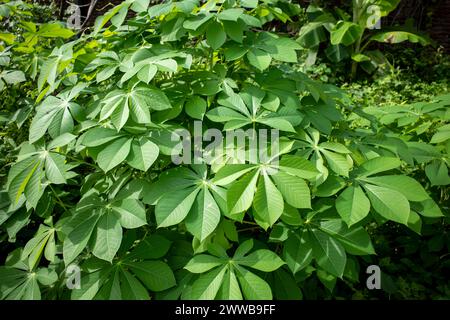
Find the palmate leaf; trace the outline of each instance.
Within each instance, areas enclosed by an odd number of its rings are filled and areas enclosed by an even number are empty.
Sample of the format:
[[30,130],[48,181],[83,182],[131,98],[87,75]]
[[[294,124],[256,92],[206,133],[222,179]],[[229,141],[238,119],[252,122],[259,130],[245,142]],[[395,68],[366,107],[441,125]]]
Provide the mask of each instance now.
[[54,138],[64,133],[70,132],[74,129],[74,125],[72,113],[76,112],[80,108],[78,104],[64,100],[58,97],[49,96],[38,106],[36,115],[31,124],[29,138],[30,143],[37,142],[48,130]]
[[63,244],[63,250],[64,262],[68,265],[85,249],[88,244],[92,245],[92,253],[99,258],[111,262],[116,255],[122,241],[122,228],[133,229],[147,224],[145,208],[139,200],[131,197],[123,199],[112,200],[106,203],[96,196],[88,195],[80,200],[74,214],[68,224],[71,228],[67,230],[67,234]]
[[8,192],[13,205],[17,205],[23,193],[27,201],[35,209],[42,195],[45,188],[48,183],[59,184],[65,183],[70,173],[69,169],[70,167],[66,162],[65,156],[51,150],[47,150],[43,148],[37,150],[33,145],[25,144],[21,147],[24,150],[17,163],[13,165],[9,173],[7,185]]
[[243,300],[243,297],[239,285],[237,278],[236,273],[232,267],[228,267],[222,281],[222,284],[217,294],[217,298],[221,300]]
[[296,208],[311,208],[311,197],[309,188],[306,182],[302,179],[285,173],[281,171],[271,176],[275,183],[277,188],[281,193],[286,202],[290,205]]
[[[187,230],[202,242],[207,237],[215,230],[219,223],[221,215],[220,207],[217,202],[216,198],[217,194],[217,188],[212,181],[205,180],[206,166],[202,165],[192,167],[196,172],[186,169],[169,171],[165,179],[160,179],[150,191],[153,195],[148,196],[157,199],[155,210],[156,221],[159,227],[168,227],[179,223],[185,220]],[[158,194],[165,185],[173,185],[177,188],[169,193],[159,196]],[[153,203],[153,201],[148,202]]]
[[[286,155],[281,158],[279,164],[270,164],[271,170],[277,171],[274,174],[266,168],[255,165],[244,165],[234,164],[227,165],[218,171],[214,180],[216,184],[221,185],[228,186],[227,193],[227,203],[228,211],[232,214],[244,212],[250,208],[253,203],[255,221],[265,229],[273,225],[280,217],[283,212],[284,205],[284,201],[296,207],[308,207],[310,204],[310,191],[303,179],[312,179],[316,177],[318,172],[314,166],[307,160],[298,156]],[[294,194],[295,190],[299,192],[298,198]]]
[[[309,127],[306,131],[300,131],[301,149],[298,153],[305,156],[315,158],[317,163],[324,163],[324,159],[331,170],[340,175],[347,177],[352,166],[352,162],[347,155],[351,152],[344,145],[336,142],[320,142],[321,135],[319,131]],[[327,174],[323,177],[326,178]]]
[[275,112],[269,111],[262,107],[262,102],[265,96],[269,97],[265,92],[258,88],[254,87],[250,87],[238,94],[234,93],[228,93],[222,96],[218,101],[220,106],[211,110],[206,113],[206,117],[212,121],[217,122],[225,122],[225,129],[228,130],[240,128],[250,124],[259,123],[282,131],[295,132],[294,126],[298,125],[303,118],[300,112],[293,108],[289,107],[285,107]]
[[[373,176],[378,173],[392,170],[400,166],[401,162],[398,158],[378,157],[365,162],[358,168],[354,170],[359,184],[347,187],[338,197],[336,201],[336,208],[339,214],[349,227],[357,223],[366,217],[371,208],[386,219],[407,225],[412,226],[409,222],[411,218],[411,207],[410,202],[424,202],[429,200],[430,198],[421,185],[415,180],[407,176],[395,175]],[[420,220],[419,217],[415,215],[417,224]]]
[[159,155],[159,149],[157,145],[144,136],[136,137],[130,135],[118,134],[115,130],[101,127],[96,127],[87,131],[81,138],[81,143],[89,148],[95,148],[93,154],[102,170],[108,172],[122,163],[126,162],[132,167],[142,171],[148,171]]
[[[244,298],[253,300],[266,299],[272,299],[272,294],[271,289],[268,283],[264,280],[244,267],[248,267],[265,272],[271,272],[280,268],[284,263],[276,254],[269,250],[263,249],[258,250],[246,255],[253,247],[253,240],[243,242],[236,250],[233,258],[227,257],[225,252],[223,257],[219,258],[218,257],[204,254],[194,256],[186,265],[184,268],[193,273],[201,275],[193,282],[191,291],[188,298],[193,299],[197,299],[212,300],[216,298],[233,299],[240,299]],[[215,255],[212,246],[208,250]]]
[[2,279],[2,283],[0,287],[0,299],[5,300],[41,300],[41,293],[40,284],[47,286],[51,285],[57,281],[58,277],[55,271],[47,268],[41,268],[32,272],[24,268],[20,268],[16,266],[0,266],[0,278]]
[[[174,275],[170,267],[164,262],[160,260],[148,260],[152,258],[141,255],[142,250],[139,246],[131,250],[128,255],[124,255],[120,257],[120,261],[113,261],[113,265],[93,257],[85,261],[99,267],[82,276],[80,289],[73,289],[71,298],[84,300],[89,299],[95,299],[108,300],[112,299],[135,300],[150,300],[149,291],[156,292],[166,290],[174,286],[176,282]],[[167,252],[170,246],[170,242],[166,239],[159,235],[151,235],[143,239],[147,250],[158,247],[162,243],[168,242],[169,246],[164,245],[166,249],[153,256],[153,259],[161,259]]]
[[133,121],[137,123],[150,123],[150,110],[160,111],[172,108],[170,101],[162,91],[153,87],[142,85],[138,85],[128,90],[115,90],[105,96],[101,103],[103,106],[100,115],[100,121],[111,118],[112,122],[118,131],[125,125],[130,115]]
[[227,203],[228,207],[232,213],[238,213],[247,210],[252,204],[257,183],[259,174],[259,170],[246,174],[243,178],[233,184],[227,191]]
[[28,257],[28,266],[30,270],[33,270],[38,263],[43,253],[47,260],[53,262],[55,257],[55,231],[54,229],[44,225],[41,225],[38,230],[37,234],[26,244],[22,253],[22,257]]

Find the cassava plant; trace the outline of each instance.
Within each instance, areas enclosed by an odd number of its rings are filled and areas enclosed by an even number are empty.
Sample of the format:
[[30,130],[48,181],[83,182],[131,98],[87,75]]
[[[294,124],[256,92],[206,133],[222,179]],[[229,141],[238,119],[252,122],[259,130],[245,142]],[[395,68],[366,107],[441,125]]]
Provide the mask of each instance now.
[[[441,221],[440,198],[432,198],[420,183],[408,175],[417,162],[405,156],[402,139],[380,129],[375,115],[352,108],[345,93],[333,86],[317,82],[294,70],[300,43],[264,27],[273,20],[289,21],[291,2],[279,0],[249,0],[171,1],[149,7],[149,0],[126,0],[97,19],[94,27],[78,38],[56,47],[39,66],[36,103],[31,114],[28,141],[21,144],[0,196],[1,202],[0,217],[2,243],[15,242],[0,270],[0,299],[301,299],[306,287],[318,281],[317,290],[332,292],[335,286],[360,282],[359,269],[369,261],[376,261],[369,230],[386,223],[396,223],[419,233],[421,224]],[[224,134],[242,132],[275,132],[277,138],[258,148],[257,157],[250,159],[247,155],[252,149],[233,140],[209,152],[207,131]],[[82,274],[79,286],[66,279],[80,268]],[[130,10],[135,17],[127,19]]]

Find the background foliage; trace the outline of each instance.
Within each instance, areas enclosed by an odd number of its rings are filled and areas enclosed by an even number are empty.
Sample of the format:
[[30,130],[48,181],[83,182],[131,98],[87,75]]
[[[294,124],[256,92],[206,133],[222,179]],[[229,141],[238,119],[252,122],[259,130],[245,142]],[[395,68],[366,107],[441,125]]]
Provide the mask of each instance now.
[[[303,7],[285,0],[174,1],[150,6],[148,0],[126,0],[97,19],[93,27],[79,34],[51,18],[56,8],[19,1],[3,1],[0,5],[1,24],[0,85],[2,133],[1,137],[0,246],[0,298],[7,299],[224,299],[449,298],[450,289],[445,275],[449,268],[448,216],[450,149],[450,97],[447,92],[448,56],[436,47],[382,45],[376,48],[384,57],[369,74],[354,66],[364,52],[357,47],[363,35],[364,21],[347,20],[346,7],[334,11]],[[171,161],[171,134],[182,127],[192,132],[194,120],[203,120],[203,130],[214,128],[224,131],[241,128],[273,128],[281,131],[279,173],[270,175],[265,164],[234,164],[231,156],[226,164],[176,165]],[[330,62],[327,48],[305,42],[312,39],[344,46],[354,59]],[[367,265],[378,264],[383,272],[381,291],[369,291],[365,285]],[[69,290],[66,285],[66,269],[73,263],[82,267],[81,289]],[[334,18],[316,28],[322,14]],[[388,1],[364,1],[364,5],[385,5]],[[311,49],[316,61],[311,64]]]

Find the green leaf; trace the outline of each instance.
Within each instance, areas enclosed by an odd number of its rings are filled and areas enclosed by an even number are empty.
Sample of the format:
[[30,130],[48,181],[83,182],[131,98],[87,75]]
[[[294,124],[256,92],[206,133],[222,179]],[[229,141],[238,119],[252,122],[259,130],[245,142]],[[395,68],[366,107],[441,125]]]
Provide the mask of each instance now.
[[294,274],[308,266],[311,262],[313,258],[313,253],[312,249],[311,244],[307,230],[303,230],[298,233],[296,233],[290,236],[289,237],[284,244],[283,256],[289,268],[292,272]]
[[159,149],[157,145],[148,139],[144,137],[140,137],[139,139],[133,139],[133,142],[131,144],[131,149],[126,159],[127,163],[131,166],[139,170],[143,171],[147,171],[157,159],[159,154]]
[[116,140],[107,146],[98,154],[97,159],[98,164],[103,171],[107,172],[109,171],[124,161],[127,157],[130,151],[132,139],[121,138]]
[[233,260],[240,265],[243,265],[255,269],[266,272],[271,272],[279,268],[285,264],[275,253],[269,250],[265,249],[262,249],[255,251],[248,255],[238,260]]
[[21,196],[32,179],[34,175],[39,169],[41,165],[41,159],[34,157],[30,157],[18,163],[10,170],[8,180],[8,192],[10,197],[14,204],[18,204]]
[[114,126],[119,130],[125,125],[128,120],[129,116],[129,109],[127,105],[125,104],[121,104],[112,112],[111,116],[111,120]]
[[153,64],[149,64],[144,66],[138,71],[137,75],[138,79],[146,83],[147,84],[153,79],[156,74],[158,70],[158,68]]
[[434,160],[429,164],[425,167],[425,171],[426,175],[430,181],[433,186],[445,186],[449,184],[450,184],[450,177],[448,171],[447,165],[444,161]]
[[333,220],[321,221],[320,224],[320,229],[325,232],[332,236],[342,244],[348,253],[355,255],[360,255],[375,254],[375,252],[368,234],[363,227],[359,227],[347,228],[344,224],[340,219],[331,219]]
[[262,279],[253,273],[241,267],[236,266],[237,276],[244,298],[248,300],[272,300],[272,293],[270,287],[267,282]]
[[335,19],[331,16],[321,15],[323,16],[316,19],[316,20],[305,25],[300,29],[298,41],[304,48],[310,48],[310,49],[318,47],[319,44],[327,39],[324,26],[328,23]]
[[206,101],[198,96],[192,96],[194,97],[188,99],[185,105],[185,109],[187,114],[191,117],[195,119],[203,120],[204,115],[206,111],[207,105]]
[[241,58],[248,52],[248,48],[240,46],[234,45],[232,45],[226,48],[224,53],[225,55],[226,61],[233,61]]
[[232,165],[227,165],[221,168],[215,175],[212,181],[217,185],[224,186],[228,185],[234,182],[242,176],[252,170],[255,169],[255,165],[245,164],[230,164]]
[[247,210],[251,205],[253,201],[257,180],[258,182],[259,171],[255,170],[257,171],[247,173],[244,177],[239,180],[231,185],[227,192],[227,205],[231,214],[243,212]]
[[257,7],[258,3],[258,0],[241,0],[241,4],[243,7],[252,9]]
[[51,57],[46,60],[41,67],[38,79],[38,90],[41,91],[46,83],[48,83],[52,88],[55,84],[55,81],[57,76],[58,68],[58,66],[60,62],[60,58],[55,57]]
[[270,64],[272,59],[271,55],[260,49],[254,48],[252,48],[246,55],[249,62],[249,63],[260,71],[262,71],[268,68]]
[[120,278],[122,297],[125,300],[149,300],[150,298],[147,289],[136,279],[127,271],[123,271]]
[[131,6],[131,9],[136,12],[139,13],[146,11],[148,9],[150,2],[150,0],[134,0]]
[[412,178],[406,176],[398,175],[390,175],[386,176],[375,177],[367,178],[363,180],[372,184],[394,190],[400,193],[404,196],[410,201],[415,201],[417,202],[424,201],[430,198],[430,197],[425,190],[417,181]]
[[169,250],[171,246],[171,242],[165,238],[157,234],[153,234],[146,237],[141,241],[139,243],[131,252],[131,256],[138,257],[142,259],[157,259],[161,258],[166,255]]
[[92,300],[95,296],[100,288],[102,272],[101,271],[98,271],[87,274],[81,278],[80,289],[73,289],[71,293],[71,300]]
[[143,205],[139,201],[135,199],[124,199],[111,205],[111,209],[119,216],[120,223],[122,227],[131,229],[140,227],[147,224],[146,217],[145,209]]
[[401,165],[401,163],[400,159],[396,158],[382,157],[378,157],[367,161],[362,164],[360,169],[362,169],[362,176],[369,176],[378,173],[391,170],[397,168]]
[[279,171],[279,172],[271,176],[276,184],[277,188],[281,193],[285,201],[290,205],[296,208],[311,208],[311,198],[310,191],[307,184],[303,179],[287,174],[283,172]]
[[313,228],[310,232],[311,246],[313,250],[313,255],[319,266],[330,273],[338,277],[342,277],[343,275],[347,259],[345,252],[344,247],[332,237],[322,231]]
[[191,19],[184,21],[183,26],[184,28],[195,31],[212,18],[213,18],[213,15],[212,14],[208,14],[206,15],[198,15]]
[[46,176],[48,180],[55,184],[59,184],[66,183],[65,172],[65,156],[51,152],[49,152],[45,158],[45,168]]
[[93,249],[93,254],[99,258],[107,261],[111,262],[118,250],[121,244],[122,240],[122,228],[119,221],[119,217],[113,213],[105,213],[100,219],[97,225],[95,237],[95,241]]
[[[63,120],[62,117],[67,112],[69,107],[74,105],[57,97],[49,96],[37,107],[37,112],[32,122],[30,127],[29,138],[30,143],[36,142],[38,140],[43,136],[52,124],[55,126],[59,124],[60,128],[64,128],[57,131],[60,131],[58,135],[70,131],[73,127],[73,123],[65,127],[61,124]],[[73,121],[69,113],[65,116],[71,118],[67,121]]]
[[363,186],[366,191],[368,196],[375,211],[385,218],[397,222],[402,223],[406,225],[408,221],[410,213],[410,208],[409,203],[407,199],[404,195],[399,192],[394,190],[367,184],[363,185]]
[[340,194],[336,200],[336,208],[339,214],[349,227],[357,223],[363,219],[367,216],[370,210],[370,202],[364,193],[360,186],[349,186]]
[[357,62],[370,61],[370,57],[366,56],[368,55],[360,54],[353,54],[351,58],[353,58],[351,59]]
[[325,51],[327,58],[331,61],[336,63],[340,62],[349,57],[349,51],[346,46],[340,45],[330,45]]
[[224,260],[210,255],[201,254],[199,255],[195,255],[187,264],[184,268],[185,269],[192,273],[202,273],[206,272],[223,264],[224,264]]
[[70,264],[82,251],[86,246],[97,223],[100,217],[98,214],[93,214],[85,220],[78,224],[68,235],[64,240],[63,247],[63,255],[66,266]]
[[393,44],[400,43],[406,41],[413,43],[419,43],[424,46],[430,44],[431,40],[427,37],[410,31],[404,31],[398,30],[400,31],[387,31],[378,33],[370,37],[370,40],[384,43],[388,43]]
[[221,285],[224,278],[225,273],[227,269],[226,266],[221,268],[217,268],[213,270],[203,274],[192,284],[192,290],[191,294],[193,299],[198,300],[213,300],[216,296],[219,290]]
[[221,215],[219,208],[215,200],[207,188],[203,187],[198,194],[194,203],[185,221],[187,230],[192,233],[195,237],[201,241],[205,240],[217,227],[219,223]]
[[75,34],[72,30],[64,28],[61,24],[57,23],[49,23],[41,25],[37,34],[42,37],[53,38],[61,37],[62,38],[66,39],[71,37]]
[[270,282],[272,290],[273,290],[274,298],[278,300],[302,300],[303,296],[301,291],[294,278],[291,273],[283,269],[279,269],[273,273],[273,280],[274,281]]
[[330,168],[336,173],[343,176],[348,177],[348,173],[351,167],[347,159],[344,155],[339,154],[325,150],[321,150],[322,153],[325,157],[327,161]]
[[185,189],[179,190],[165,194],[158,202],[155,209],[155,213],[156,221],[159,227],[166,227],[177,224],[184,220],[190,211],[193,204],[200,189],[196,187],[192,187]]
[[348,46],[354,43],[362,34],[362,29],[358,24],[350,22],[344,21],[339,21],[336,25],[334,29],[330,33],[331,37],[330,39],[332,45],[337,45],[342,44]]
[[86,146],[89,147],[94,147],[102,145],[121,137],[115,130],[101,127],[96,127],[94,128],[89,130],[82,136],[81,143]]
[[242,295],[236,275],[236,274],[233,269],[234,268],[229,267],[223,278],[222,285],[219,292],[218,293],[217,298],[221,300],[241,300],[243,299]]
[[280,161],[279,168],[282,171],[300,178],[306,179],[310,180],[315,179],[319,172],[313,164],[307,160],[298,156],[288,155],[284,155]]
[[253,206],[255,210],[255,219],[257,219],[258,223],[262,222],[263,223],[262,227],[266,228],[273,225],[280,217],[283,212],[284,206],[283,197],[269,177],[266,173],[263,173],[263,177],[259,179],[259,181],[253,203]]
[[243,14],[244,10],[241,8],[232,8],[230,9],[226,9],[222,11],[217,15],[218,19],[222,20],[237,21],[239,17]]
[[161,261],[145,261],[141,262],[132,262],[127,264],[133,273],[143,282],[146,287],[152,291],[158,292],[163,291],[172,287],[176,285],[176,281],[173,273],[169,266],[165,263]]
[[208,26],[206,33],[206,41],[211,48],[215,50],[219,48],[225,43],[226,39],[226,34],[222,25],[222,24],[215,22],[211,22]]

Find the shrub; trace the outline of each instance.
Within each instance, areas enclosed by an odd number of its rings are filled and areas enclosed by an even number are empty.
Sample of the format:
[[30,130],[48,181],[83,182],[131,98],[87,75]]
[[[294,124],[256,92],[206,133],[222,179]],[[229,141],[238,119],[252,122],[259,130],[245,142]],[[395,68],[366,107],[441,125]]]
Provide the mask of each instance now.
[[[422,224],[443,222],[443,198],[429,192],[411,175],[421,177],[423,163],[429,163],[419,151],[441,151],[449,144],[445,121],[436,121],[445,111],[450,99],[442,97],[424,111],[432,123],[425,129],[420,115],[403,126],[401,114],[387,125],[383,112],[353,108],[345,92],[333,86],[314,81],[293,68],[297,62],[298,43],[273,31],[265,31],[264,25],[274,20],[287,21],[292,8],[290,2],[274,0],[248,0],[201,4],[194,0],[171,2],[149,7],[146,0],[128,0],[98,18],[92,32],[56,47],[39,67],[37,103],[32,112],[28,140],[21,144],[1,197],[0,221],[4,238],[16,243],[0,270],[0,298],[7,299],[71,298],[76,299],[272,299],[297,299],[315,294],[308,290],[320,280],[322,297],[332,291],[339,279],[355,284],[359,282],[359,271],[369,261],[376,262],[370,234],[375,227],[390,222],[420,233]],[[241,150],[235,141],[214,150],[214,156],[206,164],[201,140],[208,128],[223,133],[251,129],[278,133],[279,137],[258,148],[259,158],[248,158],[251,147]],[[75,270],[73,264],[82,268],[81,287],[68,290],[65,271]],[[194,150],[184,148],[181,157],[174,157],[188,135],[193,135]],[[418,153],[411,154],[407,143],[417,145]],[[128,10],[135,11],[136,17],[125,21]],[[194,164],[178,163],[179,159],[191,159]],[[417,124],[413,135],[408,130]]]

